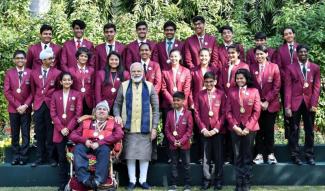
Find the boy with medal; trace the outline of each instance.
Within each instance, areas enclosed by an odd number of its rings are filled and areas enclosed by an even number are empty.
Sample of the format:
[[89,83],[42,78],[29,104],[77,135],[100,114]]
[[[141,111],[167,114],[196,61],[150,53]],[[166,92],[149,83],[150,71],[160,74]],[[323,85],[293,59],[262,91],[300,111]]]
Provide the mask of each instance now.
[[[26,164],[28,148],[29,148],[30,136],[31,110],[31,105],[33,97],[31,93],[30,78],[31,70],[25,67],[27,61],[25,52],[21,50],[16,50],[13,56],[13,62],[15,63],[16,67],[8,70],[5,76],[4,85],[4,94],[8,102],[8,108],[11,130],[12,140],[11,142],[13,154],[13,160],[10,164],[15,165],[19,164],[22,165]],[[20,136],[20,130],[21,131],[22,141],[22,145],[19,144]]]
[[[203,181],[201,189],[205,190],[209,189],[213,177],[215,178],[214,185],[215,190],[222,190],[223,164],[223,141],[225,132],[223,126],[224,121],[225,117],[224,112],[225,104],[226,100],[224,92],[221,90],[216,88],[217,80],[216,75],[212,72],[205,72],[204,79],[204,85],[205,89],[200,91],[197,95],[194,102],[195,114],[195,120],[199,128],[202,135],[201,140],[203,151]],[[215,161],[214,162],[215,166],[214,176],[211,172],[211,160]]]
[[177,168],[178,163],[179,159],[182,159],[182,165],[185,171],[184,177],[185,185],[184,190],[189,191],[191,182],[190,171],[190,139],[192,135],[193,121],[191,111],[187,110],[184,106],[185,94],[178,91],[173,94],[173,110],[170,110],[167,114],[167,116],[165,128],[165,132],[169,145],[170,152],[172,173],[170,182],[170,186],[169,191],[173,191],[177,189],[176,184],[178,175]]
[[312,62],[308,59],[308,52],[309,48],[305,45],[298,45],[297,48],[298,61],[288,66],[286,71],[285,80],[285,113],[287,117],[291,118],[289,132],[289,146],[293,163],[299,165],[303,164],[300,158],[299,146],[298,142],[299,138],[300,120],[303,118],[305,135],[305,155],[307,164],[315,165],[314,152],[314,134],[313,129],[316,111],[320,94],[320,67]]

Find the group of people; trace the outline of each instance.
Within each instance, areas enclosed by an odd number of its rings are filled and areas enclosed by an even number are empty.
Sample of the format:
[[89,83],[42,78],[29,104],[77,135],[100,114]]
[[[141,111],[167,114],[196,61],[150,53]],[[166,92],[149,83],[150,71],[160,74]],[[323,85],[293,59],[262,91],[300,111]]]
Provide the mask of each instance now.
[[[74,151],[74,165],[78,181],[90,188],[96,188],[105,182],[108,176],[109,154],[114,144],[123,139],[123,157],[126,161],[129,179],[128,189],[133,190],[137,183],[136,162],[139,162],[140,172],[138,182],[143,189],[148,189],[147,176],[149,161],[157,158],[155,139],[161,112],[165,141],[169,145],[171,164],[170,191],[177,190],[177,166],[180,161],[184,169],[184,190],[191,190],[190,161],[191,142],[199,144],[201,149],[203,178],[202,189],[206,190],[213,185],[215,190],[222,190],[223,166],[225,162],[233,163],[236,170],[236,191],[249,191],[252,174],[252,161],[256,164],[264,163],[264,158],[270,164],[278,163],[274,154],[274,126],[277,115],[282,105],[287,138],[293,163],[302,165],[298,142],[301,117],[304,121],[306,162],[311,165],[315,165],[313,146],[314,142],[313,123],[320,93],[320,68],[308,59],[308,46],[295,42],[295,30],[287,26],[283,31],[284,44],[275,50],[266,46],[266,33],[258,32],[255,36],[255,47],[245,53],[242,45],[233,41],[234,32],[231,26],[222,26],[219,31],[223,39],[222,45],[217,43],[216,37],[205,32],[205,19],[201,16],[195,16],[192,21],[194,33],[183,42],[175,38],[176,24],[168,20],[163,27],[165,38],[162,42],[156,43],[147,39],[148,27],[146,22],[141,21],[136,24],[137,39],[126,46],[115,40],[116,28],[114,24],[106,24],[103,29],[105,42],[94,47],[93,43],[83,37],[86,25],[82,20],[72,21],[73,38],[65,42],[62,47],[51,42],[53,30],[51,26],[44,24],[40,30],[41,42],[30,46],[27,53],[18,49],[13,55],[14,67],[7,71],[4,83],[4,92],[9,104],[8,108],[12,133],[12,146],[14,154],[12,165],[26,165],[30,137],[31,111],[35,127],[38,159],[31,164],[32,168],[45,163],[55,166],[59,163],[61,183],[58,190],[63,190],[68,180],[68,169],[65,148],[69,139],[77,144]],[[96,174],[92,177],[87,170],[88,162],[87,157],[88,151],[97,155]],[[91,119],[82,120],[81,115],[94,115]],[[211,167],[212,160],[215,166],[213,173]],[[53,156],[56,150],[59,160]],[[22,144],[19,144],[21,130]]]

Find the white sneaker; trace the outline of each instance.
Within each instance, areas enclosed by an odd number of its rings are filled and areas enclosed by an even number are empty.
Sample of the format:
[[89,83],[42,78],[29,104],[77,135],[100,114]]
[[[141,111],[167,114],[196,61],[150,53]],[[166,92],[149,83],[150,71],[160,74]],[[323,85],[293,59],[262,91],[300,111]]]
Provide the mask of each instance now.
[[254,164],[258,164],[256,165],[260,164],[263,164],[264,163],[263,156],[262,154],[257,154],[256,158],[253,160]]
[[267,160],[268,164],[277,164],[277,160],[274,155],[274,153],[272,153],[268,155],[268,162]]

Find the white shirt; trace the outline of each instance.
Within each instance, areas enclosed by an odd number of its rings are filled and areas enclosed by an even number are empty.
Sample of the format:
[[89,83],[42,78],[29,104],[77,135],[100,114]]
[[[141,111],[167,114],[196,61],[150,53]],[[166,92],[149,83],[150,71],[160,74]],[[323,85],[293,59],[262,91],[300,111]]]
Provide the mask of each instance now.
[[78,43],[78,39],[80,41],[80,48],[82,46],[83,42],[83,38],[79,39],[75,38],[74,36],[74,40],[76,47]]
[[168,42],[171,42],[171,50],[175,42],[175,38],[171,39],[167,39],[166,37],[165,44],[167,54],[169,54],[168,50],[168,46],[169,46]]
[[142,68],[145,63],[146,65],[146,69],[148,72],[148,66],[150,61],[149,58],[146,62],[142,60],[141,59],[142,66]]
[[178,123],[178,121],[181,115],[183,115],[183,110],[184,110],[182,106],[181,110],[175,110],[176,114],[175,122]]
[[68,92],[64,92],[63,90],[63,105],[64,113],[66,113],[66,108],[68,99],[69,91]]
[[111,44],[107,42],[106,43],[105,47],[106,49],[107,54],[109,54],[110,48],[109,50],[109,45],[112,45],[112,47],[111,51],[115,51],[115,41]]
[[138,39],[137,38],[137,42],[140,47],[141,43],[146,43],[146,39],[145,39],[142,41]]

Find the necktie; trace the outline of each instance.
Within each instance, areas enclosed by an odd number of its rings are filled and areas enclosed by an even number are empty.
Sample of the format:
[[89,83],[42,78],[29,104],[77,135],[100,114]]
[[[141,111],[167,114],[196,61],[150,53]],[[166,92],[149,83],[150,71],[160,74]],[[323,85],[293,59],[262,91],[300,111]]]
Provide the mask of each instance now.
[[44,49],[48,48],[47,47],[46,43],[44,46]]
[[172,43],[173,45],[172,41],[168,41],[167,43],[168,45],[167,50],[167,54],[168,56],[172,48]]
[[293,45],[290,45],[289,52],[290,50],[290,56],[291,60],[293,56],[293,50],[294,52]]
[[111,53],[113,48],[113,45],[108,45],[109,50],[108,53]]
[[81,46],[81,41],[79,40],[77,40],[77,46],[76,44],[77,51]]
[[146,62],[145,64],[144,62],[143,67],[145,75],[147,74]]
[[204,38],[203,37],[199,37],[200,47],[203,48],[204,42]]
[[19,80],[21,84],[22,81],[22,77],[23,71],[19,71],[18,73],[19,75]]
[[306,79],[307,72],[306,65],[307,64],[303,64],[302,69],[303,74],[305,79]]
[[44,81],[46,79],[47,75],[47,70],[44,69],[43,71],[43,75]]

